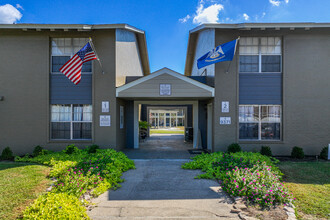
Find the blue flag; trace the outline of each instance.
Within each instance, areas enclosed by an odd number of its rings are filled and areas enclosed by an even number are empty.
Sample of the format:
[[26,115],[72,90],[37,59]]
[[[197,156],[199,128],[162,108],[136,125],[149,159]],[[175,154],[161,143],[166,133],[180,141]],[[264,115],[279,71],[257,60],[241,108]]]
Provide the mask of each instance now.
[[231,61],[233,59],[235,52],[237,41],[238,39],[231,41],[221,45],[215,48],[211,51],[210,51],[198,59],[197,62],[198,69],[199,69],[206,66],[219,62],[227,61]]

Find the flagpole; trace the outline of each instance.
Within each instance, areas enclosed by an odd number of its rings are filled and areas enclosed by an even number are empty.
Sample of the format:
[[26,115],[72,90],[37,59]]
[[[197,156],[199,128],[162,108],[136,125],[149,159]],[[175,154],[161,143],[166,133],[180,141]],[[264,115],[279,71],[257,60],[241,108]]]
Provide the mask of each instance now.
[[93,38],[89,37],[89,41],[92,48],[94,52],[99,63],[101,68],[102,74],[104,74],[104,71],[100,60],[98,55],[97,54],[97,53],[93,44],[92,39]]
[[[240,38],[240,35],[237,39],[236,43],[235,44],[234,54],[235,56],[237,45],[237,43]],[[226,73],[227,75],[229,73],[229,69],[231,65],[232,61],[233,60],[231,60],[228,66]]]

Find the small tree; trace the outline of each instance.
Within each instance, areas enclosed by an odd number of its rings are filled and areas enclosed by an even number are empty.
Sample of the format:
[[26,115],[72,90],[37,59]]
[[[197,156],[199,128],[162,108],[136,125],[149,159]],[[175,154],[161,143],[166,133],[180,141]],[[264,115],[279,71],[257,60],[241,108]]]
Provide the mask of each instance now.
[[328,152],[329,148],[328,150],[329,147],[327,146],[325,147],[324,147],[320,153],[320,158],[323,159],[327,160],[328,158]]
[[7,147],[2,151],[1,158],[3,160],[9,160],[13,159],[13,153],[11,149],[9,148],[11,147]]
[[262,146],[260,152],[261,154],[267,156],[271,157],[272,156],[272,152],[270,147],[268,146]]
[[233,143],[229,145],[227,149],[228,154],[229,153],[234,153],[242,151],[241,150],[241,148],[239,144],[237,143]]
[[293,148],[291,153],[291,157],[293,158],[302,159],[305,157],[303,149],[297,146],[296,146],[294,147]]

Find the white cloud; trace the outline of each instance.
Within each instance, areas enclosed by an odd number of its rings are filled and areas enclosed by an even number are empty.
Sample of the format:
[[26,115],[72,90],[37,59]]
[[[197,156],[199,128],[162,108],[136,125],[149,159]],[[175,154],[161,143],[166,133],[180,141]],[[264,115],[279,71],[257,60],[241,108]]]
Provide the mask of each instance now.
[[269,0],[270,3],[274,6],[279,6],[281,2],[277,0]]
[[264,11],[262,14],[262,18],[265,17],[266,13]]
[[7,5],[1,5],[0,8],[0,23],[3,24],[12,24],[21,19],[22,15],[15,7],[9,4],[5,4]]
[[288,4],[289,2],[289,0],[285,0],[285,3]]
[[19,9],[25,10],[24,9],[20,4],[16,4],[16,8]]
[[185,23],[190,19],[190,15],[188,15],[183,18],[179,19],[179,22],[184,23]]
[[245,21],[249,20],[249,16],[245,13],[243,15]]
[[218,16],[220,11],[224,9],[223,5],[219,4],[214,4],[205,8],[204,7],[204,1],[202,0],[199,5],[196,11],[196,15],[194,16],[193,21],[194,24],[211,23],[217,23],[219,19]]

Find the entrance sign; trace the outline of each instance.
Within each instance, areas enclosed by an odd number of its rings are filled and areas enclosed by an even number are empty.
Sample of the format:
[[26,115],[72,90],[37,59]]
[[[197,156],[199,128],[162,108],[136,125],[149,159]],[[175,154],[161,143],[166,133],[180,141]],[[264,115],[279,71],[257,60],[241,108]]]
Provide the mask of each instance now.
[[170,96],[171,94],[171,84],[160,84],[160,96]]
[[123,129],[124,127],[124,106],[120,106],[120,129]]
[[222,113],[229,113],[229,102],[227,101],[222,101]]
[[102,112],[109,112],[109,101],[102,101]]
[[100,126],[111,126],[111,119],[110,115],[100,115]]
[[220,117],[220,124],[231,124],[231,117]]

